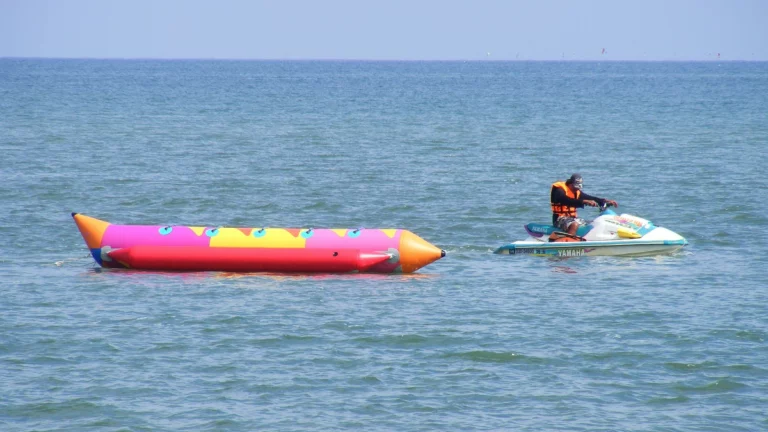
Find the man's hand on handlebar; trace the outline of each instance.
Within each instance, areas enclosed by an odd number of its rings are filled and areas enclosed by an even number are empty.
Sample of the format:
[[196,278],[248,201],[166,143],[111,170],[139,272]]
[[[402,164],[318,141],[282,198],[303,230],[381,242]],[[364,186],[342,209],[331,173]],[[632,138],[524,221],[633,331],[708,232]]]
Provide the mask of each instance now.
[[583,200],[583,204],[587,206],[593,207],[597,207],[598,205],[595,201],[591,200],[585,200],[587,199]]

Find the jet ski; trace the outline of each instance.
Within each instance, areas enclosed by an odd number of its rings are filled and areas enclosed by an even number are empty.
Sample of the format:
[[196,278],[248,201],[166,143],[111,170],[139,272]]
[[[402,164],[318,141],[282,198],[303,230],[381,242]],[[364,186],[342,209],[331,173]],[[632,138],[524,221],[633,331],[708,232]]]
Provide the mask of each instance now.
[[568,234],[551,225],[531,223],[524,226],[529,235],[527,239],[502,246],[495,250],[496,254],[548,256],[561,257],[590,256],[647,256],[673,253],[688,244],[685,238],[668,229],[654,225],[651,221],[628,214],[618,214],[607,206],[602,206],[598,217],[579,228],[574,236]]

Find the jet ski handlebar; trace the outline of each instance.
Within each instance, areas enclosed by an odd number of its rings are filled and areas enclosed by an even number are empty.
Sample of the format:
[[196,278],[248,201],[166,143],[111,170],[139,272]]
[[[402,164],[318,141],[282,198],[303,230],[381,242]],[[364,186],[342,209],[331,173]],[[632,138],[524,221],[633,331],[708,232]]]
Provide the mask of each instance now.
[[598,205],[598,211],[601,212],[605,211],[607,209],[612,206],[612,204],[607,202],[605,202],[601,205]]

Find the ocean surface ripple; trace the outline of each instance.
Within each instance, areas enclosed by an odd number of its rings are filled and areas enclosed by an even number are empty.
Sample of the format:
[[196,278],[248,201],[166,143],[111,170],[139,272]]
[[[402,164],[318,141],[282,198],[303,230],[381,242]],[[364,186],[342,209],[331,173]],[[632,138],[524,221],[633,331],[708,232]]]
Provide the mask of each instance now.
[[[768,63],[403,62],[0,60],[0,313],[0,428],[4,431],[356,430],[753,431],[768,429],[768,277],[768,216],[759,201],[767,196],[763,170],[768,142]],[[406,228],[446,250],[449,256],[412,275],[297,275],[107,271],[96,268],[70,216],[73,210],[116,223],[263,226]],[[549,221],[549,185],[580,171],[587,192],[618,200],[622,209],[685,235],[691,245],[673,256],[642,258],[545,258],[492,255],[494,248],[524,237],[523,223]]]

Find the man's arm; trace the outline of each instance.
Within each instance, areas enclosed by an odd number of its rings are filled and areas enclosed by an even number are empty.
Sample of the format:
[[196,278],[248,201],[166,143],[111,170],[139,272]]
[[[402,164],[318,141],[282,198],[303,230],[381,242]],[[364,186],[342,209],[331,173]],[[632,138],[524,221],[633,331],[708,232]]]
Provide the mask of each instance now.
[[584,207],[583,200],[584,194],[582,193],[580,199],[573,199],[568,197],[562,189],[558,188],[552,188],[554,189],[552,193],[551,198],[552,203],[570,206],[573,207],[582,208]]
[[607,200],[603,198],[592,196],[583,192],[579,195],[582,200],[591,200],[596,202],[599,206],[603,206]]
[[592,196],[582,192],[580,197],[584,200],[590,200],[594,201],[600,206],[602,206],[606,204],[606,203],[615,207],[618,207],[618,203],[616,201],[608,199]]

